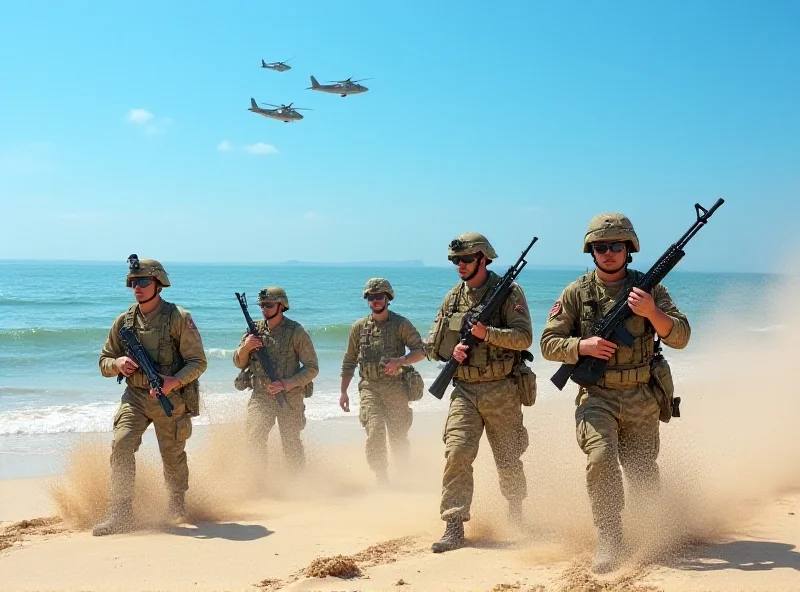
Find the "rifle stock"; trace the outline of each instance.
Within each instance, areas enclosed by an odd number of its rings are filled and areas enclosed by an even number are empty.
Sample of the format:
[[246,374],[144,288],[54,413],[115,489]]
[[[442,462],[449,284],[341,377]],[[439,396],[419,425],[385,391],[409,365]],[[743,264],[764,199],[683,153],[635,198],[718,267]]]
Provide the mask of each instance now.
[[[695,207],[697,219],[683,236],[668,248],[635,286],[648,293],[663,280],[685,255],[684,248],[691,238],[707,223],[709,218],[724,201],[721,197],[708,211],[696,202]],[[633,345],[634,339],[624,326],[624,322],[634,314],[627,303],[628,293],[621,293],[608,313],[595,324],[592,330],[592,335],[629,347]],[[581,386],[586,387],[597,384],[606,371],[608,361],[588,356],[581,356],[576,364],[562,364],[550,380],[559,390],[563,389],[569,379]]]
[[[514,281],[528,263],[525,259],[526,255],[538,239],[534,237],[527,247],[522,253],[515,264],[510,267],[502,278],[496,283],[494,287],[486,292],[483,298],[476,308],[464,317],[464,321],[461,328],[461,338],[460,343],[466,345],[468,354],[481,341],[471,331],[471,327],[478,322],[486,324],[497,309],[505,300],[512,287]],[[460,363],[451,356],[428,390],[435,398],[442,399],[448,385],[452,380]]]
[[[279,380],[276,373],[273,365],[267,353],[264,348],[257,348],[254,352],[271,383]],[[247,308],[246,294],[235,292],[235,294],[242,310],[248,327],[248,332],[256,337],[260,337],[255,324]],[[286,396],[285,390],[281,390],[276,396],[277,404],[282,407],[288,403]]]

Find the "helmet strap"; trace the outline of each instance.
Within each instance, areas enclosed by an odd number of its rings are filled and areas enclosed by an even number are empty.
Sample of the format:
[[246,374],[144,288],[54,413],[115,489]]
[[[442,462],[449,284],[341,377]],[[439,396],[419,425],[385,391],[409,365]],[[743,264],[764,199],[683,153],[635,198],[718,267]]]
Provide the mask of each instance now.
[[480,263],[483,258],[483,253],[479,252],[476,257],[476,262],[477,264],[474,271],[470,275],[464,279],[465,282],[469,282],[471,280],[477,275],[480,270]]
[[154,280],[156,283],[156,289],[153,296],[152,296],[146,300],[139,303],[140,304],[144,304],[151,301],[157,297],[160,293],[161,289],[161,287],[160,283],[156,280]]
[[601,268],[595,256],[594,251],[592,251],[592,258],[596,266],[604,272],[604,273],[613,274],[617,273],[623,269],[626,268],[629,263],[632,262],[632,256],[629,254],[627,255],[626,260],[620,267],[616,269],[611,271],[607,271]]
[[264,317],[267,321],[271,320],[277,316],[282,312],[282,309],[283,305],[279,303],[276,307],[276,312],[269,316]]

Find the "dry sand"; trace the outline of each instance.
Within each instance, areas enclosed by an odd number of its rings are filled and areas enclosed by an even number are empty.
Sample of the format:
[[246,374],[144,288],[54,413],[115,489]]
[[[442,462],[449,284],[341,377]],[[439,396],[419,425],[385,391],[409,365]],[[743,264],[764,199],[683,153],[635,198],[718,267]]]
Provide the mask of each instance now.
[[[100,538],[91,537],[90,525],[103,517],[108,495],[108,434],[87,437],[71,452],[67,472],[55,478],[0,481],[0,589],[7,590],[539,590],[595,592],[605,590],[800,590],[800,456],[797,445],[800,396],[792,372],[797,363],[799,318],[790,299],[795,289],[778,291],[772,302],[760,302],[769,331],[741,333],[739,320],[717,317],[715,335],[695,336],[695,366],[678,378],[683,417],[662,426],[662,500],[655,506],[626,508],[626,536],[630,546],[629,560],[617,572],[597,579],[586,570],[595,538],[584,483],[584,458],[574,439],[572,391],[556,400],[541,400],[525,414],[532,441],[524,457],[529,486],[523,531],[509,528],[490,453],[484,439],[476,465],[476,492],[472,521],[467,524],[468,547],[438,556],[428,549],[444,529],[437,512],[442,468],[441,414],[419,414],[412,432],[413,461],[408,472],[394,472],[392,488],[377,489],[365,464],[360,429],[354,417],[310,429],[307,448],[309,464],[305,474],[291,479],[282,468],[279,447],[273,438],[271,469],[263,474],[242,454],[242,424],[211,426],[190,450],[190,524],[167,528],[161,518],[166,506],[159,460],[151,442],[138,454],[136,515],[141,529],[134,533]],[[56,520],[13,524],[21,520],[50,517]]]

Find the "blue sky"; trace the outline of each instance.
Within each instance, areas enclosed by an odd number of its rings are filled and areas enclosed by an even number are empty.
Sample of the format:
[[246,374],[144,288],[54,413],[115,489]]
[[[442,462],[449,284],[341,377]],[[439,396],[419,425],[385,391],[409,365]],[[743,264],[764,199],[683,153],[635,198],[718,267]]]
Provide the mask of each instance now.
[[[441,264],[448,240],[467,229],[486,233],[504,261],[517,254],[534,234],[540,238],[530,263],[585,265],[581,244],[587,221],[598,212],[623,211],[633,219],[643,244],[642,262],[651,260],[690,226],[695,201],[707,206],[724,196],[726,203],[688,247],[683,269],[768,271],[780,269],[783,253],[796,250],[800,198],[800,39],[798,2],[421,2],[136,2],[14,2],[0,1],[0,200],[3,210],[0,257],[124,260],[130,252],[165,260],[263,262],[293,259],[321,261],[411,259]],[[312,108],[302,122],[285,124],[248,113],[249,98]],[[322,80],[369,77],[369,93],[345,98],[308,91],[310,73]],[[260,62],[293,58],[285,74],[259,69]],[[254,154],[245,147],[269,146]]]

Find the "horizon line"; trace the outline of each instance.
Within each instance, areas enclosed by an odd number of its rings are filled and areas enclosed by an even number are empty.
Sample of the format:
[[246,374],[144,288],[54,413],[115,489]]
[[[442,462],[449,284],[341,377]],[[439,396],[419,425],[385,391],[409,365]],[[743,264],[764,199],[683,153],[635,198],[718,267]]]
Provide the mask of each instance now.
[[[403,267],[445,268],[450,267],[447,263],[437,264],[428,264],[420,259],[402,259],[379,261],[374,260],[354,261],[342,261],[328,262],[293,260],[255,262],[235,261],[203,261],[169,260],[170,264],[193,265],[269,266],[286,266],[327,267],[338,266],[347,267],[370,266],[378,264],[384,264],[389,265],[414,263]],[[67,258],[57,259],[15,258],[0,257],[0,264],[5,263],[67,263],[90,264],[94,263],[126,265],[124,261],[100,259],[73,259]],[[677,269],[673,271],[685,273],[753,274],[772,275],[780,276],[793,274],[788,272],[741,270]],[[576,264],[554,264],[528,263],[527,267],[557,271],[571,271],[590,268],[589,266]],[[645,267],[650,268],[652,262]],[[504,267],[504,263],[497,266]]]

